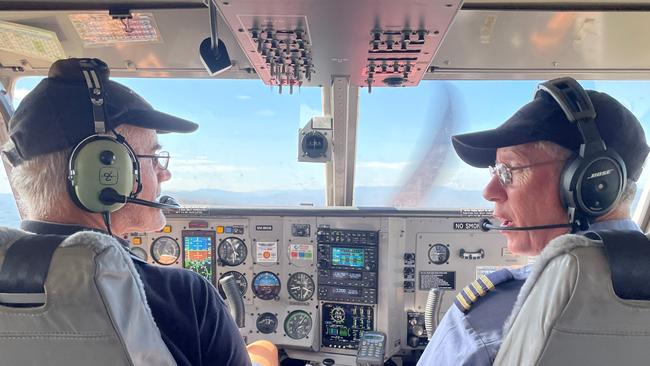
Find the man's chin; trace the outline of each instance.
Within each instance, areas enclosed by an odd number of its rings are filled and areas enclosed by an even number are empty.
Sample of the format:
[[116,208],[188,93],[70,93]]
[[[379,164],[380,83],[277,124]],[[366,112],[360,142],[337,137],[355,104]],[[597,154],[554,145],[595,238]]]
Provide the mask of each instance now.
[[517,234],[521,234],[521,232],[511,231],[501,233],[506,236],[507,246],[510,252],[516,255],[531,255],[529,252],[531,247],[531,243],[527,239],[529,237],[522,235],[515,235]]
[[142,226],[134,231],[141,232],[157,232],[162,230],[166,223],[166,219],[163,214],[161,209],[153,208],[147,208],[146,212],[142,212],[142,215],[139,220]]

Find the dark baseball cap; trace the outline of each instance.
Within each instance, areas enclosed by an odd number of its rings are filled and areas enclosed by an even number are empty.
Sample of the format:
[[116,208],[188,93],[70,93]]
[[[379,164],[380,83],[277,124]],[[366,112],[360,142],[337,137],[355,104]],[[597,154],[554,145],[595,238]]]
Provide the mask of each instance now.
[[[452,143],[459,157],[468,164],[477,167],[487,167],[494,164],[496,159],[496,150],[500,148],[538,141],[550,141],[577,153],[583,140],[575,123],[570,123],[557,102],[548,93],[538,93],[534,100],[525,105],[499,127],[489,130],[452,136]],[[650,149],[647,144],[644,131],[640,123],[633,113],[608,94],[591,90],[587,91],[596,112],[596,122],[599,132],[607,147],[616,150],[625,163],[628,179],[638,180],[645,160]]]
[[[94,119],[88,87],[81,70],[80,59],[71,58],[56,61],[52,64],[47,77],[40,82],[21,102],[9,122],[9,132],[11,140],[15,146],[4,152],[14,166],[38,156],[74,147],[85,138],[95,134]],[[87,63],[92,63],[104,90],[105,115],[106,131],[112,130],[123,123],[143,128],[155,130],[160,133],[177,132],[185,133],[194,131],[198,128],[197,124],[156,110],[140,96],[127,87],[109,79],[110,71],[106,63],[98,59],[82,59]]]

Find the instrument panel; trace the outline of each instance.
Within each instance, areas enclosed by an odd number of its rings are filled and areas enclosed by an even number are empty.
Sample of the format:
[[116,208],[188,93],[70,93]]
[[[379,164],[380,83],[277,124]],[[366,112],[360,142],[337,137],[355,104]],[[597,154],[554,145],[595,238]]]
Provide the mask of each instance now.
[[175,213],[166,212],[167,225],[161,232],[144,234],[135,233],[124,236],[131,244],[131,251],[153,265],[187,268],[201,275],[217,287],[221,296],[226,296],[217,283],[222,277],[232,275],[243,298],[246,309],[245,325],[240,332],[247,342],[263,339],[271,341],[293,358],[317,362],[329,357],[339,365],[354,365],[359,340],[363,332],[369,330],[384,332],[387,336],[386,355],[417,356],[427,344],[424,314],[428,291],[435,286],[443,290],[442,312],[450,308],[457,291],[480,275],[507,265],[525,265],[527,258],[513,256],[507,249],[504,238],[499,234],[481,232],[478,226],[479,219],[490,215],[485,211],[409,211],[368,209],[226,209],[194,208]]

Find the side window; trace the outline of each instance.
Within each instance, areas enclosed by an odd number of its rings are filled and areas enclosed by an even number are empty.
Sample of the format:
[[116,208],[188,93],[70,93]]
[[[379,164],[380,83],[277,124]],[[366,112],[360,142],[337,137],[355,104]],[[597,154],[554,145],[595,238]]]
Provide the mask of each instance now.
[[[20,221],[20,217],[7,175],[4,165],[0,163],[0,226],[10,227],[15,228],[19,226]],[[0,103],[0,108],[4,108],[4,106],[9,104]],[[5,95],[0,94],[0,98],[6,98]],[[0,122],[4,118],[0,115]]]
[[[20,226],[20,215],[17,207],[15,198],[12,191],[4,164],[0,164],[0,226],[16,228]],[[15,109],[22,99],[33,87],[41,78],[23,78],[28,80],[27,85],[14,88],[14,98],[10,101]],[[0,97],[5,97],[4,95],[0,95]]]
[[20,225],[20,218],[16,204],[16,202],[11,189],[4,166],[0,166],[0,226],[16,228]]

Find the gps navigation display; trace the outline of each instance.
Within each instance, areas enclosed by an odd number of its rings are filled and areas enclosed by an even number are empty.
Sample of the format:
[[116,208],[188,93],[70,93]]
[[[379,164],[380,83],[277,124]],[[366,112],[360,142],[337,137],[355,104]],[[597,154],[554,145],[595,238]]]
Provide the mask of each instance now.
[[364,248],[352,248],[336,247],[332,247],[332,264],[335,266],[343,266],[359,268],[363,268],[365,264],[364,255]]

